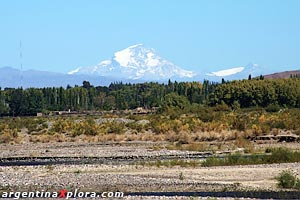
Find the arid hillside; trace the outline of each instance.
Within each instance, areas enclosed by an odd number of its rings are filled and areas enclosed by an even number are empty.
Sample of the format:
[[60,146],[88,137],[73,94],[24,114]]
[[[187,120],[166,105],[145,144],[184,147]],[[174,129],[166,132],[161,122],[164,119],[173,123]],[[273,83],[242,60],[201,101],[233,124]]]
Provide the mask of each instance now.
[[269,79],[287,78],[290,78],[292,75],[292,77],[296,76],[300,77],[300,70],[296,70],[292,71],[287,71],[281,72],[270,74],[264,75],[264,78]]

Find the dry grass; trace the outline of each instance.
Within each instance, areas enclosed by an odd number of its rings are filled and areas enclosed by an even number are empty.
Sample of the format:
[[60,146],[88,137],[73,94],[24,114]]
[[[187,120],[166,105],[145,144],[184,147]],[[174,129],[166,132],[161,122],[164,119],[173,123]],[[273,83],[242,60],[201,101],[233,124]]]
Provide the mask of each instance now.
[[[191,114],[179,115],[173,119],[166,113],[162,115],[149,115],[141,117],[139,116],[118,116],[114,114],[107,114],[101,118],[107,117],[112,118],[120,117],[131,118],[135,120],[144,119],[151,121],[147,126],[139,126],[135,121],[128,124],[108,122],[99,124],[95,122],[93,117],[70,117],[66,118],[60,117],[35,120],[35,118],[19,118],[6,124],[0,120],[0,130],[6,130],[0,132],[0,142],[9,143],[9,142],[16,143],[22,141],[22,134],[12,135],[14,129],[27,128],[26,136],[29,135],[30,142],[57,142],[72,141],[101,142],[114,141],[118,142],[125,141],[166,141],[171,143],[192,144],[205,141],[214,142],[234,141],[236,146],[246,148],[251,150],[251,146],[240,138],[251,138],[258,135],[269,134],[277,135],[282,131],[281,126],[293,128],[287,129],[300,136],[300,126],[294,123],[299,115],[299,110],[289,110],[288,115],[285,113],[281,114],[275,113],[259,113],[256,111],[230,112],[222,112],[211,110],[214,117],[210,120],[206,121],[197,113]],[[239,125],[235,123],[239,118],[243,119],[240,124],[245,125],[241,130],[238,129]]]
[[19,131],[15,128],[16,129],[9,129],[9,128],[6,124],[4,127],[0,127],[0,129],[3,129],[1,130],[0,131],[0,143],[9,143],[13,144],[20,143],[22,138],[18,132]]
[[193,141],[226,141],[233,140],[235,139],[237,135],[237,131],[234,131],[222,130],[218,132],[216,131],[212,131],[206,132],[208,131],[202,132],[200,132],[192,133],[193,139]]
[[67,138],[64,134],[60,134],[56,133],[53,135],[46,134],[36,135],[31,135],[29,139],[29,141],[35,143],[39,142],[43,143],[56,142],[63,142],[70,141],[70,138]]

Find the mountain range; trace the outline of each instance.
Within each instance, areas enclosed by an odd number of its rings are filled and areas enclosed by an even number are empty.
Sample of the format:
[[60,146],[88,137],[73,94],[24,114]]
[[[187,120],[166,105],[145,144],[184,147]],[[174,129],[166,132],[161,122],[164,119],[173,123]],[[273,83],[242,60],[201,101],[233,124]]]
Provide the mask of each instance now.
[[230,68],[217,71],[212,69],[208,71],[196,72],[184,69],[165,59],[158,55],[154,49],[148,48],[141,44],[136,44],[122,50],[115,52],[111,58],[100,62],[94,66],[80,67],[70,71],[66,74],[34,70],[29,70],[23,71],[10,67],[4,67],[0,68],[0,85],[2,88],[7,87],[19,87],[21,86],[25,88],[32,87],[54,87],[72,85],[70,86],[81,85],[84,80],[88,80],[92,85],[108,85],[112,82],[120,81],[133,83],[149,81],[165,82],[169,80],[186,81],[201,81],[205,79],[220,82],[223,78],[226,80],[247,79],[250,73],[252,77],[273,73],[274,71],[265,69],[257,64],[250,63],[248,65]]
[[21,87],[25,88],[34,87],[42,88],[40,87],[61,87],[59,86],[65,87],[68,85],[72,86],[77,85],[82,85],[84,80],[88,80],[93,83],[97,85],[107,85],[111,83],[111,80],[105,77],[99,77],[84,75],[71,75],[60,73],[49,72],[45,71],[31,70],[22,71],[11,67],[2,67],[0,70],[0,87],[4,88],[7,87],[14,88]]

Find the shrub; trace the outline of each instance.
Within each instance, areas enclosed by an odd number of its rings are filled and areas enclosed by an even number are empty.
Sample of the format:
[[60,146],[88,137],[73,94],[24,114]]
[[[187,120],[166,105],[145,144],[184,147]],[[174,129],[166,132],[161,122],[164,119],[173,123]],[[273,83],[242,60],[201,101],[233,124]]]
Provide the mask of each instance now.
[[229,106],[227,104],[223,103],[222,103],[220,104],[219,104],[214,107],[213,108],[214,111],[226,111],[224,112],[229,111],[231,110]]
[[5,126],[1,127],[0,128],[4,128],[1,130],[0,131],[0,143],[8,143],[13,141],[17,141],[16,140],[18,136],[18,134],[17,129],[10,129],[9,130],[8,125],[3,125]]
[[236,119],[233,123],[233,128],[240,131],[245,131],[246,127],[246,120],[242,118],[240,118]]
[[98,131],[97,133],[97,126],[94,120],[90,118],[87,118],[89,119],[79,122],[81,123],[76,124],[76,125],[73,131],[73,136],[81,135],[81,134],[94,136],[97,135]]
[[293,175],[291,171],[287,170],[285,170],[281,172],[276,178],[278,182],[278,186],[281,188],[292,189],[290,188],[295,188],[297,182],[299,182],[299,180],[297,180],[296,176]]
[[132,123],[127,123],[125,126],[133,130],[137,130],[135,131],[140,132],[144,129],[144,126],[145,125],[134,122],[130,122]]
[[125,128],[125,124],[123,123],[111,122],[106,123],[104,124],[105,130],[104,132],[108,134],[115,133],[115,134],[119,134],[123,133]]
[[69,129],[71,125],[71,123],[65,119],[61,118],[58,119],[57,119],[53,122],[52,126],[51,131],[58,133],[66,133]]
[[270,128],[284,129],[287,128],[284,122],[282,121],[275,121],[270,124]]
[[179,178],[180,180],[184,180],[184,177],[183,172],[180,172],[179,174]]
[[5,132],[1,134],[0,137],[0,143],[8,143],[12,141],[13,141],[13,137],[11,133],[9,132]]
[[271,104],[264,109],[268,112],[278,112],[280,110],[280,106],[277,104]]
[[212,122],[214,120],[215,116],[215,115],[212,109],[210,108],[204,108],[198,113],[197,114],[197,115],[201,121],[206,122]]

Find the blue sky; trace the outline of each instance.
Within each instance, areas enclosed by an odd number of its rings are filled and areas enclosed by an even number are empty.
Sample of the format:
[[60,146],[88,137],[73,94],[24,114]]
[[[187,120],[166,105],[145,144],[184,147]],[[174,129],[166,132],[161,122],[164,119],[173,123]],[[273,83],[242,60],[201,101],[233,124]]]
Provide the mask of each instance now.
[[7,66],[20,67],[19,48],[19,43],[22,39],[23,59],[23,68],[63,72],[67,72],[77,67],[94,65],[105,59],[111,58],[114,52],[137,43],[142,43],[148,47],[154,48],[159,55],[186,69],[196,71],[214,71],[232,67],[245,66],[250,62],[258,64],[266,68],[281,70],[300,68],[300,1],[296,0],[196,0],[42,0],[1,0],[0,5],[0,67]]

